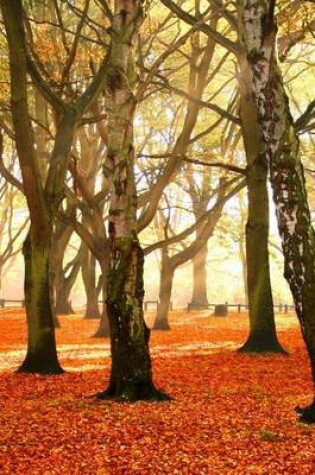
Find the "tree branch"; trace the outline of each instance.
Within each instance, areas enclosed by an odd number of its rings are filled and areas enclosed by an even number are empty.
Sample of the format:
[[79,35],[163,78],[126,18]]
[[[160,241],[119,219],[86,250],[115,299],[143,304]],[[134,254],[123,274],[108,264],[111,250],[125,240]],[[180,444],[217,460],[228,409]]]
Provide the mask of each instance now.
[[197,18],[190,14],[186,12],[181,8],[172,0],[161,0],[162,3],[168,8],[177,16],[184,21],[189,24],[198,27],[198,29],[215,40],[219,44],[233,53],[237,56],[241,53],[241,48],[239,44],[234,42],[230,40],[226,37],[222,35],[208,25],[202,20],[198,20]]

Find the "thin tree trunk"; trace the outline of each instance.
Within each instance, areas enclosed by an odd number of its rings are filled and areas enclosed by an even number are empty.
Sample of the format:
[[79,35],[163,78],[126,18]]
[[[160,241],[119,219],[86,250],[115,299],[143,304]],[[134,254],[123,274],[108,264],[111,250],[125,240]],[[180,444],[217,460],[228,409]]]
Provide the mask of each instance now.
[[108,251],[106,249],[102,259],[99,260],[100,265],[102,274],[101,279],[102,277],[102,311],[98,329],[94,335],[94,337],[101,338],[103,337],[106,338],[110,336],[110,331],[108,318],[106,300],[107,302],[107,294],[108,286],[107,279],[109,260],[107,255]]
[[[252,90],[256,101],[259,121],[264,138],[266,155],[270,166],[270,176],[276,208],[278,227],[282,242],[285,264],[285,270],[284,274],[289,284],[294,299],[296,311],[301,327],[302,333],[310,359],[313,379],[315,383],[315,240],[307,198],[303,167],[299,155],[299,141],[290,111],[288,98],[285,91],[276,55],[276,37],[277,29],[274,16],[275,1],[267,1],[258,5],[255,0],[247,1],[241,0],[239,14],[243,29],[243,40],[250,62],[252,78]],[[300,420],[315,423],[315,397],[313,403],[305,408],[297,408]]]
[[169,265],[169,259],[167,251],[167,248],[162,248],[162,260],[161,265],[160,280],[159,301],[157,309],[157,316],[154,325],[153,330],[170,330],[169,320],[168,320],[171,298],[173,280],[175,269]]
[[50,239],[43,239],[39,242],[34,236],[31,228],[25,240],[23,250],[25,262],[25,300],[28,328],[28,338],[27,353],[24,361],[17,372],[27,372],[43,374],[57,374],[64,373],[58,362],[56,348],[54,325],[54,321],[50,303],[50,292],[49,271],[50,249],[51,244]]
[[[67,315],[75,313],[70,300],[70,294],[73,287],[75,283],[77,276],[82,265],[82,256],[83,242],[81,245],[75,258],[63,269],[62,263],[62,259],[58,266],[59,271],[58,272],[56,280],[56,313]],[[70,267],[71,269],[69,273],[68,272]],[[68,273],[67,277],[64,275]]]
[[82,266],[82,275],[87,301],[86,305],[85,318],[100,318],[100,312],[98,302],[98,294],[96,280],[96,262],[95,258],[88,248],[85,246],[84,258],[84,262]]
[[194,256],[192,260],[193,268],[193,292],[192,299],[191,303],[196,307],[201,306],[207,306],[209,302],[208,303],[207,288],[207,263],[208,247],[206,243],[199,252]]
[[242,352],[253,352],[257,353],[264,352],[284,352],[277,338],[271,289],[268,246],[269,224],[269,212],[267,188],[267,171],[265,162],[256,160],[253,164],[247,176],[247,188],[249,197],[248,202],[248,218],[246,226],[246,249],[247,271],[247,281],[249,308],[250,328],[250,332],[247,340],[243,346],[238,350]]
[[244,144],[248,166],[247,171],[248,212],[246,227],[246,251],[247,273],[247,284],[249,311],[250,332],[246,342],[238,351],[253,353],[269,352],[284,352],[277,339],[271,287],[268,244],[269,228],[269,205],[267,185],[267,168],[265,156],[263,139],[257,118],[256,105],[251,93],[250,70],[247,59],[242,58],[240,65],[241,122]]
[[239,196],[240,211],[241,215],[240,230],[240,238],[238,244],[239,250],[239,254],[242,267],[242,276],[245,295],[245,304],[248,305],[248,289],[247,272],[246,249],[245,250],[246,244],[246,236],[244,236],[243,232],[246,228],[245,229],[246,224],[245,207],[242,202],[242,196]]
[[65,225],[58,221],[56,224],[52,238],[52,250],[50,258],[50,282],[51,306],[54,318],[56,328],[59,328],[60,326],[57,315],[58,316],[57,303],[60,298],[60,294],[66,291],[63,280],[60,283],[60,274],[63,274],[62,267],[63,259],[66,248],[72,233],[71,227]]
[[55,305],[57,315],[69,315],[74,314],[74,310],[70,298],[70,292],[73,285],[68,285],[67,279],[59,274],[58,281],[59,279],[59,284],[57,288],[56,303],[56,307]]

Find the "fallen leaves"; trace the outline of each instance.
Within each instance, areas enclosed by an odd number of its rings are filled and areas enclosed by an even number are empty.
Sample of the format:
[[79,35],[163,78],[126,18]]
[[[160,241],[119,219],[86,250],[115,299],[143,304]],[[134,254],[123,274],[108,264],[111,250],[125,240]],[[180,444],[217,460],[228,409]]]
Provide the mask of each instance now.
[[[95,400],[94,394],[104,389],[108,376],[109,358],[96,349],[108,345],[108,341],[91,338],[98,322],[75,317],[61,317],[61,329],[57,332],[63,367],[78,369],[87,365],[95,369],[88,371],[72,371],[60,376],[46,377],[5,372],[0,374],[0,459],[1,475],[37,474],[55,475],[174,475],[256,475],[260,474],[313,475],[315,471],[314,428],[297,422],[294,411],[295,404],[308,404],[313,396],[308,362],[298,328],[293,317],[280,317],[280,340],[289,352],[289,356],[251,356],[237,354],[232,347],[216,346],[210,343],[235,342],[235,347],[244,341],[247,331],[246,315],[236,315],[222,320],[196,313],[173,312],[171,323],[174,329],[170,332],[153,332],[151,340],[153,352],[153,367],[156,385],[167,391],[174,398],[171,402],[126,404]],[[23,347],[25,339],[24,318],[19,312],[0,318],[0,329],[3,340],[0,348],[3,352]],[[94,346],[99,357],[95,359]]]

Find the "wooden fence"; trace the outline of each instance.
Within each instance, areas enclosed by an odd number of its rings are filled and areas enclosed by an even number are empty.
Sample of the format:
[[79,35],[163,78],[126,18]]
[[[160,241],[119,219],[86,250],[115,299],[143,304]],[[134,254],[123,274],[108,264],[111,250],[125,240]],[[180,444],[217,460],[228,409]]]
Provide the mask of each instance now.
[[[229,308],[236,309],[237,313],[241,313],[242,309],[245,311],[248,311],[248,305],[244,304],[231,304],[227,303],[223,304],[217,304],[211,303],[207,305],[198,305],[191,303],[187,303],[187,311],[198,310],[214,309],[214,314],[223,312],[223,316],[228,313]],[[6,299],[2,298],[0,301],[0,308],[4,308],[10,306],[16,306],[25,307],[25,300],[17,299]],[[294,310],[294,305],[284,304],[280,303],[274,305],[274,309],[281,313],[287,313],[290,311]],[[153,310],[157,310],[158,300],[144,300],[144,310],[147,311],[151,309]],[[170,302],[170,310],[173,310],[174,307],[173,302]],[[103,303],[103,301],[99,301],[99,303]]]
[[7,299],[2,299],[4,298],[0,299],[0,308],[4,308],[8,306],[17,306],[14,304],[18,304],[21,307],[25,307],[25,300],[21,300]]

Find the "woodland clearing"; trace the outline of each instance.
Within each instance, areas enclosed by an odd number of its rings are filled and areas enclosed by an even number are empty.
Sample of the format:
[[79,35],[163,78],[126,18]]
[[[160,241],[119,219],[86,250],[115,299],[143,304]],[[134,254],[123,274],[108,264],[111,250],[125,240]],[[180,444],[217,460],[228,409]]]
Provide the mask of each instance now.
[[[290,355],[248,356],[235,351],[246,338],[248,325],[247,314],[230,314],[226,318],[214,317],[205,311],[200,312],[172,311],[170,318],[172,331],[154,331],[151,335],[151,342],[154,382],[174,398],[170,402],[156,403],[139,402],[132,404],[96,400],[94,396],[106,386],[110,363],[108,340],[91,338],[98,325],[98,320],[87,320],[78,315],[60,317],[61,328],[56,331],[61,365],[67,371],[64,375],[47,377],[35,375],[14,374],[13,370],[22,359],[25,349],[25,317],[22,309],[3,309],[0,314],[1,411],[0,416],[0,459],[1,475],[29,474],[36,475],[160,475],[175,474],[188,475],[267,474],[308,475],[315,474],[314,427],[297,422],[294,410],[295,404],[308,405],[312,396],[311,376],[308,361],[295,315],[276,315],[279,339]],[[153,314],[148,314],[148,321],[152,324]]]

